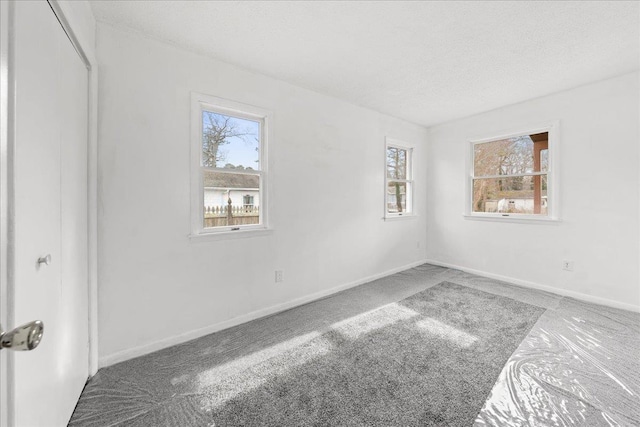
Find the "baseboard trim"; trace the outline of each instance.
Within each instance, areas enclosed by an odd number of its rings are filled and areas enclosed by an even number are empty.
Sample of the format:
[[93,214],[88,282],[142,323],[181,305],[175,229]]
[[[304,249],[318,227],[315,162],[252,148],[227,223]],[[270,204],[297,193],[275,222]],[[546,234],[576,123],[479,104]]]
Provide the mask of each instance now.
[[634,312],[640,312],[640,306],[634,305],[578,292],[563,289],[510,277],[475,269],[439,261],[432,259],[428,259],[424,262],[430,264],[462,271],[480,276],[507,282],[523,287],[536,289],[552,293],[557,295],[569,297],[592,303],[598,304]]
[[339,292],[354,287],[427,263],[427,260],[421,260],[380,273],[324,290],[283,303],[251,312],[237,317],[195,330],[136,347],[100,357],[98,366],[102,368],[151,353],[171,346],[179,344],[244,323],[281,312],[302,305],[315,301]]

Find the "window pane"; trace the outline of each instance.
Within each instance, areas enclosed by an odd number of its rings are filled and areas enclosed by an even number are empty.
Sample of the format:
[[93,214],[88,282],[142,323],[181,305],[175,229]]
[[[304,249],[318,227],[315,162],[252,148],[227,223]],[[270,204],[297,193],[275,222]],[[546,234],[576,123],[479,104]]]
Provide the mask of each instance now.
[[[204,228],[260,224],[260,179],[258,175],[204,171],[204,192],[203,196],[204,214]],[[229,208],[229,200],[231,200],[231,205]]]
[[474,176],[511,175],[515,174],[548,171],[548,132],[538,134],[526,135],[483,143],[474,144]]
[[387,147],[387,178],[392,179],[407,179],[407,150],[394,147]]
[[259,150],[261,137],[260,122],[221,114],[209,111],[202,111],[202,166],[211,167],[243,170],[247,169],[260,170],[259,160],[260,156]]
[[386,200],[388,213],[411,213],[411,202],[410,204],[411,190],[410,183],[402,182],[388,182]]
[[549,157],[548,153],[548,149],[544,149],[540,151],[540,171],[547,172],[548,170]]
[[491,212],[547,215],[548,209],[547,186],[547,175],[533,176],[484,179],[473,179],[473,212]]

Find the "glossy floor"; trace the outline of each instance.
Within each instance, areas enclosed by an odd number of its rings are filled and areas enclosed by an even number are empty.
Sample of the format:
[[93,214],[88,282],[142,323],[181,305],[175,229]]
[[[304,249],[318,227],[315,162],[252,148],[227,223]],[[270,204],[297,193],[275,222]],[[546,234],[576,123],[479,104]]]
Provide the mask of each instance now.
[[640,425],[640,315],[581,302],[552,294],[523,288],[445,268],[423,265],[285,312],[251,322],[145,356],[102,369],[87,384],[70,423],[74,426],[110,426],[143,425],[189,426],[213,425],[198,403],[197,382],[210,372],[221,372],[227,369],[250,369],[258,362],[305,343],[308,337],[316,336],[331,326],[397,301],[445,281],[456,283],[546,309],[505,366],[476,420],[476,425]]

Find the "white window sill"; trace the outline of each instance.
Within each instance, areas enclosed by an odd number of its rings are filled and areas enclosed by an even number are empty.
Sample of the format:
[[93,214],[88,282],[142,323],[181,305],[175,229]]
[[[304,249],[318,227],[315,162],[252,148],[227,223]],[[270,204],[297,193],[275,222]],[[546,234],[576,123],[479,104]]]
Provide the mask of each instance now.
[[262,228],[258,229],[254,229],[227,231],[205,232],[189,235],[189,239],[193,242],[202,242],[226,240],[246,238],[259,237],[271,235],[275,229],[272,228]]
[[542,224],[557,225],[562,221],[558,218],[546,217],[525,216],[510,214],[497,214],[493,215],[471,214],[464,214],[463,217],[467,220],[489,221],[500,222],[522,223],[529,224]]
[[414,213],[410,213],[412,214],[400,215],[387,216],[383,217],[384,222],[385,221],[390,221],[403,220],[414,219],[418,217],[418,215]]

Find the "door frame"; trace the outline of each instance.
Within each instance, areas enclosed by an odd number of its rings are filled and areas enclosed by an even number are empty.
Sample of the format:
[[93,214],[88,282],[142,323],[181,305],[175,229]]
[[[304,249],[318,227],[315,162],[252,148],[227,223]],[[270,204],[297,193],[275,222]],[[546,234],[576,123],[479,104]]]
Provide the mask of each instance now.
[[[13,171],[15,139],[14,135],[15,87],[15,77],[13,68],[15,47],[14,32],[15,15],[14,10],[16,0],[0,1],[0,261],[0,324],[5,328],[14,327],[13,296],[13,251],[14,245],[13,226],[15,217],[13,212],[14,194],[14,175]],[[42,0],[47,1],[73,46],[88,69],[88,133],[87,137],[88,199],[88,307],[89,342],[88,355],[89,359],[87,377],[94,376],[98,369],[98,323],[97,226],[97,124],[98,90],[98,69],[93,38],[82,34],[81,26],[73,12],[70,5],[53,0]],[[13,427],[15,423],[14,403],[13,352],[5,351],[0,354],[0,427]]]

